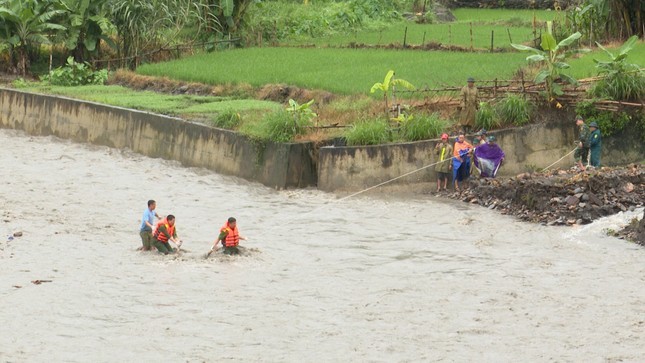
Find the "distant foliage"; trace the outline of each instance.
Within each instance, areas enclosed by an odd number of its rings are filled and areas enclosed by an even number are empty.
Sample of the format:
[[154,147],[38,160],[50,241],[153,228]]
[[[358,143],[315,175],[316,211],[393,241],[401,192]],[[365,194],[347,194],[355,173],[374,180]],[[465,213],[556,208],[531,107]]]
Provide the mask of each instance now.
[[491,104],[487,102],[481,102],[478,110],[476,114],[475,123],[478,128],[484,128],[489,130],[500,126],[499,118],[495,110]]
[[296,120],[295,126],[293,115],[284,110],[280,110],[280,111],[269,113],[263,117],[261,125],[261,137],[275,142],[292,142],[295,136],[306,134],[308,123],[304,120]]
[[261,33],[263,39],[276,41],[300,37],[319,37],[333,33],[366,27],[371,23],[400,17],[399,11],[405,9],[407,1],[381,0],[319,1],[311,2],[304,7],[296,2],[284,1],[256,2],[257,10],[251,12],[247,29],[252,33]]
[[365,145],[375,145],[388,143],[392,141],[392,133],[390,128],[388,122],[382,119],[375,119],[366,121],[354,123],[344,135],[348,146]]
[[594,100],[580,102],[576,107],[576,113],[582,116],[588,124],[593,121],[597,122],[601,131],[603,136],[610,136],[621,132],[627,129],[631,132],[639,133],[642,141],[645,141],[645,115],[639,112],[632,114],[624,112],[615,112],[597,109],[594,104]]
[[240,124],[242,119],[240,113],[232,109],[228,109],[218,114],[213,120],[212,123],[216,127],[227,129],[233,129],[237,128]]
[[530,122],[533,108],[532,104],[530,102],[520,95],[508,94],[504,99],[499,102],[496,106],[497,115],[501,118],[503,124],[511,124],[517,126],[522,126]]
[[638,36],[633,36],[623,44],[616,54],[611,52],[598,43],[596,43],[598,47],[605,51],[609,58],[609,61],[602,61],[594,59],[599,74],[605,77],[599,81],[589,90],[592,96],[616,100],[629,101],[641,101],[645,96],[645,72],[642,71],[639,64],[635,64],[627,63],[626,59],[629,53],[636,44],[638,40]]
[[49,82],[51,85],[64,86],[97,85],[101,85],[105,84],[108,78],[108,71],[105,69],[97,71],[93,71],[91,67],[88,63],[79,63],[74,61],[73,57],[69,57],[65,66],[54,69],[46,76],[44,80]]
[[448,125],[447,121],[440,118],[439,114],[434,113],[429,115],[418,115],[401,125],[400,132],[402,138],[407,141],[414,141],[432,139],[438,137]]

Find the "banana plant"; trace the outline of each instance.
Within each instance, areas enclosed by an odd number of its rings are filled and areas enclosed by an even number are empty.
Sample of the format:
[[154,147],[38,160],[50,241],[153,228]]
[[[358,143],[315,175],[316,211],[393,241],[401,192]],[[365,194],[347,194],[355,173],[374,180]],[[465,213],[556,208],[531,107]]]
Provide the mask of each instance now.
[[370,93],[374,93],[377,91],[383,92],[383,94],[385,105],[385,112],[387,117],[389,107],[388,99],[390,95],[394,102],[394,94],[395,86],[401,86],[407,89],[412,90],[416,89],[416,87],[406,80],[394,78],[395,71],[391,70],[387,72],[383,82],[376,82],[371,88]]
[[558,43],[551,31],[551,22],[549,22],[548,31],[542,34],[540,45],[542,49],[538,49],[520,44],[510,44],[515,48],[522,51],[529,51],[535,53],[526,58],[529,63],[542,63],[543,67],[534,79],[534,83],[545,83],[546,91],[550,101],[555,97],[563,94],[561,86],[555,81],[559,80],[574,85],[578,84],[577,80],[564,72],[564,70],[569,69],[570,65],[564,61],[573,54],[586,53],[590,49],[580,49],[566,50],[564,49],[581,37],[581,32],[576,32]]
[[296,101],[292,99],[289,99],[289,105],[286,109],[286,111],[292,114],[294,118],[294,131],[298,130],[304,125],[309,125],[313,118],[317,117],[317,115],[311,108],[311,107],[315,101],[312,99],[306,103],[300,104]]
[[67,49],[73,51],[76,61],[81,62],[85,61],[86,55],[97,52],[97,47],[101,40],[105,41],[111,48],[116,49],[116,45],[109,36],[116,29],[109,18],[108,0],[61,0],[60,3],[65,9],[67,14],[61,22],[66,28],[62,35],[63,41]]
[[18,70],[25,77],[29,67],[29,60],[28,49],[34,47],[39,44],[50,44],[49,36],[59,31],[65,30],[64,27],[53,22],[52,18],[62,14],[63,10],[55,9],[53,2],[49,2],[32,0],[11,0],[0,2],[0,42],[7,44],[12,51],[15,50],[18,55]]

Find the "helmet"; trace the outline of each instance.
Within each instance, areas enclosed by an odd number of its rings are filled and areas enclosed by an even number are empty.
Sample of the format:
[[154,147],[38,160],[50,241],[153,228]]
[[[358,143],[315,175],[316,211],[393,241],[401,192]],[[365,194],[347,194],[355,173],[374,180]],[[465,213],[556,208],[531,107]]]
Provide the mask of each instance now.
[[591,122],[589,125],[589,127],[593,127],[598,128],[598,126],[597,122],[593,121],[595,122]]
[[475,82],[474,78],[473,77],[469,77],[467,80],[467,82]]
[[489,136],[487,140],[489,141],[487,142],[494,142],[496,141],[496,137],[494,135],[490,135],[492,136]]

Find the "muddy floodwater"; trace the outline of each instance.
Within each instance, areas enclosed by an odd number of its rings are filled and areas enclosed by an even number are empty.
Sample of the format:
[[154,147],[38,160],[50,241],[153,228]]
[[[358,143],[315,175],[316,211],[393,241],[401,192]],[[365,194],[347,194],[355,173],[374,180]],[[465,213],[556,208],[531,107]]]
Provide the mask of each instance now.
[[[280,191],[201,169],[183,168],[176,163],[103,147],[76,144],[52,138],[31,137],[15,131],[0,130],[0,213],[0,362],[140,362],[144,361],[388,362],[445,361],[530,362],[645,362],[645,248],[604,235],[604,228],[615,228],[643,212],[637,210],[573,228],[546,227],[521,222],[488,209],[420,194],[411,197],[368,193],[347,199],[313,190]],[[177,257],[140,252],[139,223],[148,199],[156,199],[158,214],[174,214],[185,252]],[[248,237],[246,256],[202,258],[228,216],[237,216],[241,234]],[[18,230],[24,234],[10,240],[9,235]]]

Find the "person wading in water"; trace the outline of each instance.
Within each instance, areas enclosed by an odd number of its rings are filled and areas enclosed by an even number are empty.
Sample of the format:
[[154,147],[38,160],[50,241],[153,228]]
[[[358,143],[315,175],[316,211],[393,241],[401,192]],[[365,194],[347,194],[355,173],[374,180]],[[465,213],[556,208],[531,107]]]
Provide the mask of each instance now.
[[220,233],[215,241],[211,250],[212,251],[217,248],[218,243],[221,241],[224,248],[223,253],[229,255],[235,255],[239,254],[238,244],[240,240],[246,240],[246,238],[240,235],[237,226],[235,217],[229,217],[227,223],[220,229]]

